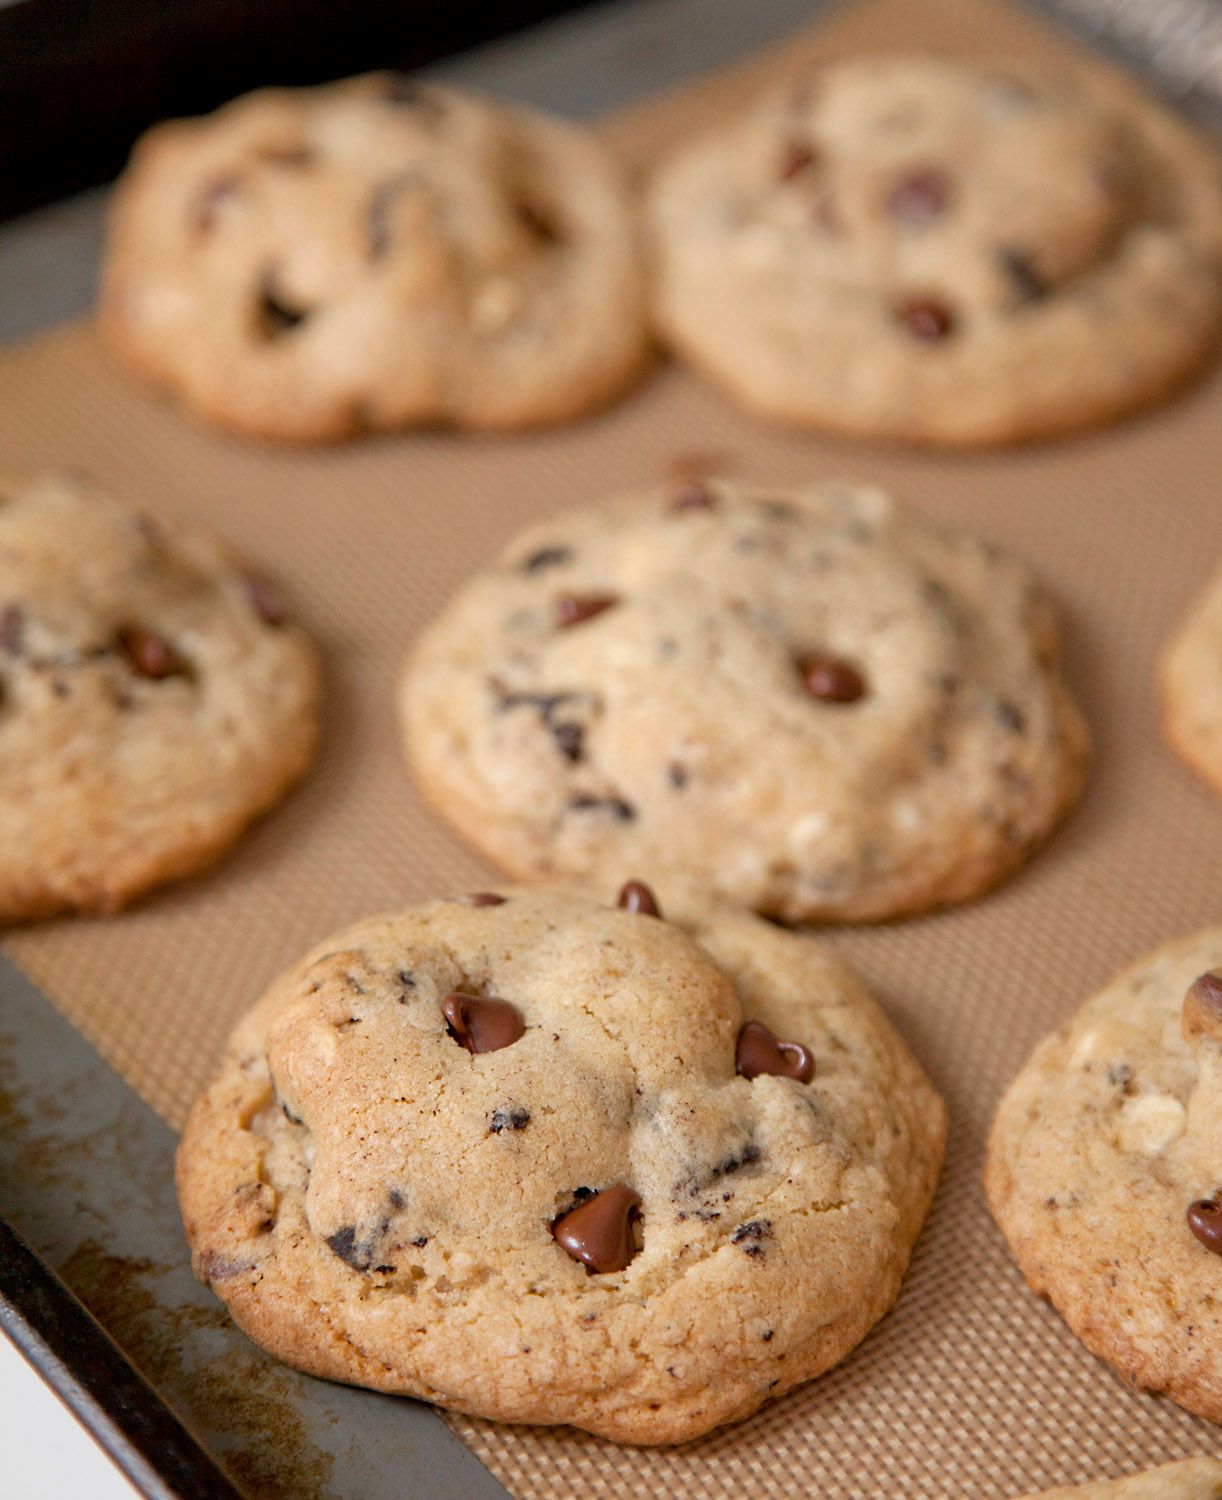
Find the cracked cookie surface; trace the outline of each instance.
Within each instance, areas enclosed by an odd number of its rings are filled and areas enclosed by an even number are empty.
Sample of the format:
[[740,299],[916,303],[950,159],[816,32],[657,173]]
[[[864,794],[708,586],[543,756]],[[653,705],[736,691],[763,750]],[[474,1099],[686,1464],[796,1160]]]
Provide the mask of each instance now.
[[864,435],[938,444],[1012,442],[1094,424],[1150,403],[1180,382],[1216,350],[1222,309],[1222,176],[1214,149],[1153,100],[1004,74],[945,59],[896,56],[841,61],[788,86],[718,132],[684,146],[655,174],[648,215],[655,315],[668,342],[739,400],[773,418]]
[[1222,1500],[1222,1461],[1207,1456],[1167,1464],[1117,1480],[1101,1480],[1074,1486],[1065,1486],[1027,1496],[1024,1500]]
[[789,920],[873,920],[970,898],[1003,877],[1045,836],[1076,797],[1084,777],[1086,731],[1060,677],[1058,636],[1050,606],[1023,567],[972,537],[928,525],[877,490],[827,483],[783,490],[709,481],[627,498],[600,508],[563,514],[518,538],[494,565],[465,586],[415,647],[400,690],[408,757],[422,790],[472,841],[515,876],[540,879],[559,872],[694,877],[730,899]]
[[1118,977],[1039,1047],[1002,1100],[991,1135],[985,1180],[991,1209],[1031,1287],[1052,1302],[1089,1349],[1136,1383],[1215,1421],[1222,1421],[1222,1012],[1222,931],[1213,929],[1161,948]]
[[287,618],[278,591],[211,538],[153,517],[75,477],[50,476],[0,487],[0,922],[46,916],[62,910],[112,912],[152,885],[188,874],[218,858],[254,817],[277,800],[310,763],[315,735],[319,668],[311,642]]
[[631,211],[615,167],[590,135],[557,119],[398,75],[379,74],[314,89],[257,91],[202,119],[159,125],[141,140],[117,192],[102,283],[99,323],[110,344],[131,367],[174,392],[200,415],[223,426],[285,439],[338,439],[362,430],[441,422],[467,427],[510,428],[570,419],[608,400],[630,380],[646,353],[644,294]]
[[[218,1080],[191,1113],[179,1152],[179,1193],[195,1266],[251,1336],[277,1356],[308,1371],[506,1421],[573,1424],[621,1441],[676,1443],[743,1416],[840,1360],[892,1304],[938,1176],[945,1134],[944,1105],[857,978],[814,940],[660,887],[663,919],[585,893],[509,888],[358,923],[321,945],[278,981],[237,1029]],[[736,1072],[736,1040],[750,1018],[809,1051],[814,1077]],[[514,1007],[524,1025],[478,1042],[447,1024],[455,991]],[[620,1245],[588,1221],[608,1202]]]
[[1163,655],[1160,672],[1163,729],[1166,738],[1183,760],[1199,775],[1222,794],[1222,572],[1217,573],[1187,615]]

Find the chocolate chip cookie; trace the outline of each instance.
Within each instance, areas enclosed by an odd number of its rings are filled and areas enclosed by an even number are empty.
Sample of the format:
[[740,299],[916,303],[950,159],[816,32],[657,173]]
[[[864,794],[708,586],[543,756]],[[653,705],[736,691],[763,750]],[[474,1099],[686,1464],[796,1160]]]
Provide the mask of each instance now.
[[0,922],[40,917],[62,910],[112,912],[152,885],[188,874],[211,862],[306,769],[314,745],[318,668],[312,645],[287,616],[285,603],[270,579],[245,567],[210,538],[159,520],[74,478],[53,476],[0,487]]
[[826,483],[791,490],[691,481],[584,512],[568,512],[518,538],[495,565],[469,583],[423,636],[405,669],[401,697],[408,756],[424,793],[479,847],[520,878],[637,870],[645,877],[693,875],[724,896],[786,920],[874,920],[970,898],[1003,877],[1050,831],[1082,787],[1087,733],[1061,679],[1057,631],[1049,605],[1024,568],[976,539],[927,524],[875,489]]
[[1160,670],[1164,735],[1182,759],[1214,788],[1222,793],[1222,572],[1218,573],[1189,613],[1164,654]]
[[1222,1500],[1222,1461],[1206,1456],[1167,1464],[1118,1480],[1102,1480],[1075,1486],[1061,1487],[1026,1497],[1026,1500]]
[[339,439],[360,430],[442,422],[477,428],[512,428],[575,418],[618,393],[641,364],[646,342],[642,278],[630,209],[615,167],[588,133],[561,121],[403,76],[379,74],[310,90],[256,92],[203,119],[160,125],[141,140],[117,193],[102,284],[99,322],[109,342],[129,367],[172,390],[201,416],[228,428],[283,439]]
[[359,923],[321,944],[274,985],[236,1031],[218,1079],[192,1112],[179,1151],[179,1194],[195,1267],[252,1337],[278,1357],[309,1372],[505,1421],[573,1424],[624,1442],[677,1443],[747,1415],[843,1358],[892,1304],[938,1177],[945,1132],[944,1105],[856,977],[815,941],[661,886],[655,894],[636,883],[610,899],[573,890],[500,888]]
[[751,113],[680,149],[658,172],[650,193],[649,217],[656,320],[671,345],[742,402],[773,418],[875,437],[949,445],[1011,442],[1078,428],[1145,406],[1185,378],[1217,348],[1222,304],[1222,181],[1213,149],[1151,99],[1007,74],[947,59],[895,56],[840,61],[770,96]]
[[1222,1419],[1222,930],[1215,928],[1160,949],[1121,975],[1039,1047],[1001,1103],[991,1135],[985,1184],[992,1210],[1032,1288],[1054,1304],[1087,1347],[1136,1383],[1216,1422]]

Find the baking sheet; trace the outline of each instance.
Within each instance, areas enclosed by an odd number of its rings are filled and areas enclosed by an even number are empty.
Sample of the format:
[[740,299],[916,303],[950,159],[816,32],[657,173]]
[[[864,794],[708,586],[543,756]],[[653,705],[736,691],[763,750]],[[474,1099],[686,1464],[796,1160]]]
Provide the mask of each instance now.
[[[737,412],[687,373],[666,365],[616,410],[566,430],[508,439],[422,434],[377,439],[339,450],[292,452],[208,434],[121,376],[84,327],[72,326],[0,356],[0,470],[75,465],[152,508],[204,518],[278,573],[326,650],[330,694],[321,761],[306,785],[213,873],[161,893],[117,921],[58,922],[9,934],[6,950],[173,1126],[212,1070],[232,1020],[303,947],[345,921],[439,891],[486,885],[490,871],[425,809],[401,769],[392,684],[405,646],[460,580],[527,522],[656,478],[696,453],[768,483],[843,475],[886,484],[932,517],[968,525],[1028,558],[1061,601],[1069,638],[1069,669],[1095,730],[1099,758],[1084,806],[1046,852],[1002,891],[975,906],[914,922],[827,936],[872,982],[950,1102],[953,1130],[942,1186],[897,1309],[839,1369],[737,1427],[671,1453],[626,1450],[571,1431],[514,1430],[456,1417],[451,1425],[517,1496],[610,1495],[653,1484],[700,1497],[741,1493],[870,1496],[897,1485],[912,1496],[999,1496],[1219,1448],[1217,1429],[1123,1385],[1026,1291],[985,1211],[978,1183],[984,1133],[998,1094],[1037,1038],[1118,967],[1147,947],[1216,918],[1222,805],[1175,764],[1158,740],[1152,670],[1156,649],[1222,552],[1216,473],[1222,456],[1222,378],[1214,377],[1172,405],[1114,430],[1017,452],[964,456],[912,455],[774,431]],[[1103,88],[1128,86],[1031,15],[987,0],[862,0],[766,56],[640,108],[606,127],[615,145],[636,162],[810,58],[915,44],[1084,72]]]

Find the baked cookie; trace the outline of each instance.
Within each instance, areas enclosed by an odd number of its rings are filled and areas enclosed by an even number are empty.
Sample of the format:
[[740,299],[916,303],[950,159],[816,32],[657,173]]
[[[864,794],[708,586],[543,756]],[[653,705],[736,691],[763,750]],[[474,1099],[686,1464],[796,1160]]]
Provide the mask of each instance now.
[[495,565],[467,585],[424,636],[409,661],[400,690],[408,756],[424,792],[470,839],[506,869],[524,878],[637,870],[646,878],[692,875],[725,897],[786,920],[871,920],[968,899],[1003,877],[1051,830],[1082,786],[1087,734],[1061,680],[1052,611],[1023,567],[970,537],[930,526],[874,489],[826,483],[791,490],[690,482],[584,512],[568,512],[518,538]]
[[1182,759],[1212,786],[1222,793],[1222,572],[1218,573],[1190,612],[1164,654],[1160,667],[1164,735]]
[[380,74],[308,90],[256,92],[203,119],[162,124],[143,137],[116,195],[99,308],[103,334],[125,362],[219,425],[277,439],[338,439],[363,430],[442,422],[477,428],[510,428],[567,420],[617,394],[637,369],[647,348],[642,279],[629,205],[615,168],[589,134],[556,119],[397,75]]
[[244,568],[214,540],[151,517],[75,478],[52,476],[0,488],[0,922],[34,918],[65,910],[112,912],[152,885],[190,873],[210,863],[306,769],[314,746],[318,668],[312,645],[286,618],[283,601],[269,580]]
[[320,945],[271,988],[237,1030],[217,1081],[192,1111],[178,1154],[178,1188],[194,1266],[257,1343],[302,1370],[504,1421],[573,1424],[623,1442],[677,1443],[744,1416],[841,1360],[892,1304],[935,1186],[945,1139],[944,1105],[853,973],[814,941],[667,889],[661,897],[631,881],[616,899],[552,888],[484,892],[358,923]]
[[1222,1422],[1222,928],[1215,928],[1158,950],[1117,978],[1038,1048],[999,1106],[989,1145],[985,1187],[993,1213],[1032,1288],[1052,1302],[1087,1346],[1138,1385],[1169,1397],[1201,1416]]
[[1207,1456],[1167,1464],[1118,1480],[1103,1480],[1075,1486],[1060,1487],[1028,1496],[1025,1500],[1222,1500],[1222,1462]]
[[736,398],[770,417],[869,436],[936,444],[988,444],[1043,436],[1112,418],[1161,397],[1217,349],[1222,301],[1222,183],[1213,149],[1152,100],[1017,77],[947,59],[896,56],[840,61],[770,96],[751,113],[680,149],[657,173],[648,201],[656,321],[671,344]]

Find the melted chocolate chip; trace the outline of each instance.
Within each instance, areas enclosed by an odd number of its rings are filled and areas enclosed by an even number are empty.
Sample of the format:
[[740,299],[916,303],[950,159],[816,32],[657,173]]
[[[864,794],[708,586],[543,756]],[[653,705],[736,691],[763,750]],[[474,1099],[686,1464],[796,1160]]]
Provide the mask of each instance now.
[[579,595],[566,593],[558,596],[555,602],[555,624],[561,628],[569,628],[584,623],[619,603],[619,596],[612,594],[599,594]]
[[675,511],[708,510],[713,508],[715,503],[714,496],[707,486],[698,480],[688,480],[676,486],[672,493],[669,508]]
[[239,575],[246,595],[256,614],[269,626],[276,627],[284,625],[289,617],[287,605],[283,595],[276,584],[266,576],[253,570],[245,570]]
[[521,565],[522,572],[535,573],[551,567],[565,565],[572,561],[574,554],[572,548],[564,545],[552,545],[541,548],[528,556]]
[[558,748],[565,759],[574,764],[581,762],[584,754],[584,729],[581,724],[569,721],[563,721],[551,724],[551,733]]
[[917,167],[906,172],[895,181],[886,197],[886,210],[891,217],[906,225],[916,226],[926,224],[940,217],[950,204],[952,193],[951,183],[946,173],[938,169]]
[[1015,249],[1003,248],[999,253],[1002,266],[1013,284],[1021,300],[1027,302],[1037,301],[1046,296],[1049,290],[1048,284],[1036,270],[1028,254]]
[[1026,722],[1025,715],[1012,703],[1006,700],[999,700],[996,709],[996,716],[1002,727],[1015,734],[1021,734],[1025,728]]
[[206,233],[214,227],[219,217],[220,211],[226,202],[237,196],[241,185],[240,179],[236,173],[224,173],[211,178],[204,186],[195,201],[192,219],[195,229],[201,233]]
[[866,694],[866,683],[858,669],[846,660],[828,656],[817,655],[804,658],[799,662],[799,669],[805,689],[814,698],[822,702],[841,704],[850,704],[858,701]]
[[120,627],[116,634],[117,642],[133,669],[139,676],[152,680],[161,680],[174,676],[188,676],[190,671],[187,662],[163,636],[137,625]]
[[670,785],[676,790],[682,790],[688,785],[690,774],[685,767],[677,763],[672,763],[667,770],[667,774]]
[[446,996],[441,1003],[441,1010],[452,1038],[472,1054],[481,1054],[500,1050],[511,1045],[521,1038],[526,1028],[518,1009],[509,1002],[495,997],[483,997],[455,991]]
[[633,806],[621,798],[610,796],[597,796],[585,793],[579,793],[570,798],[568,806],[572,811],[605,811],[611,813],[618,821],[629,822],[635,819],[636,813]]
[[807,1049],[798,1043],[779,1040],[768,1027],[757,1021],[748,1021],[741,1028],[736,1042],[735,1061],[736,1073],[750,1080],[760,1075],[781,1076],[807,1084],[815,1076],[815,1061]]
[[388,1190],[387,1199],[392,1209],[397,1210],[402,1210],[406,1205],[407,1200],[403,1192],[395,1187]]
[[531,1117],[529,1110],[517,1105],[495,1110],[489,1118],[489,1132],[499,1134],[507,1130],[520,1131],[529,1124]]
[[498,906],[505,903],[507,898],[493,892],[476,892],[460,896],[455,899],[457,903],[476,908],[482,908]]
[[560,218],[551,206],[532,196],[522,194],[515,197],[512,205],[514,214],[521,226],[541,246],[553,246],[562,244],[566,237]]
[[648,885],[638,880],[630,880],[621,889],[618,899],[618,906],[630,913],[661,917],[660,907],[654,894]]
[[896,317],[914,337],[924,342],[937,342],[947,337],[953,332],[955,324],[953,315],[944,304],[931,298],[920,298],[907,300],[896,307]]
[[792,140],[785,148],[782,154],[778,170],[778,176],[781,182],[788,182],[793,180],[814,167],[817,162],[817,152],[811,144]]
[[1191,987],[1195,998],[1204,1009],[1211,1011],[1222,1018],[1222,971],[1208,971],[1196,979]]
[[0,612],[0,650],[13,657],[18,657],[22,654],[24,643],[25,615],[21,606],[12,602]]
[[1195,1201],[1189,1206],[1186,1217],[1188,1226],[1192,1233],[1203,1246],[1215,1254],[1222,1256],[1222,1197]]
[[354,1226],[346,1226],[326,1238],[327,1245],[336,1256],[355,1269],[366,1272],[372,1263],[372,1245],[357,1240],[357,1232]]
[[624,1270],[638,1252],[632,1228],[641,1218],[642,1199],[626,1185],[618,1184],[586,1197],[551,1224],[551,1231],[558,1244],[573,1258],[582,1262],[592,1274]]
[[261,335],[269,340],[279,337],[299,327],[308,318],[308,311],[290,304],[275,287],[273,273],[266,272],[259,287],[256,314],[256,325]]

